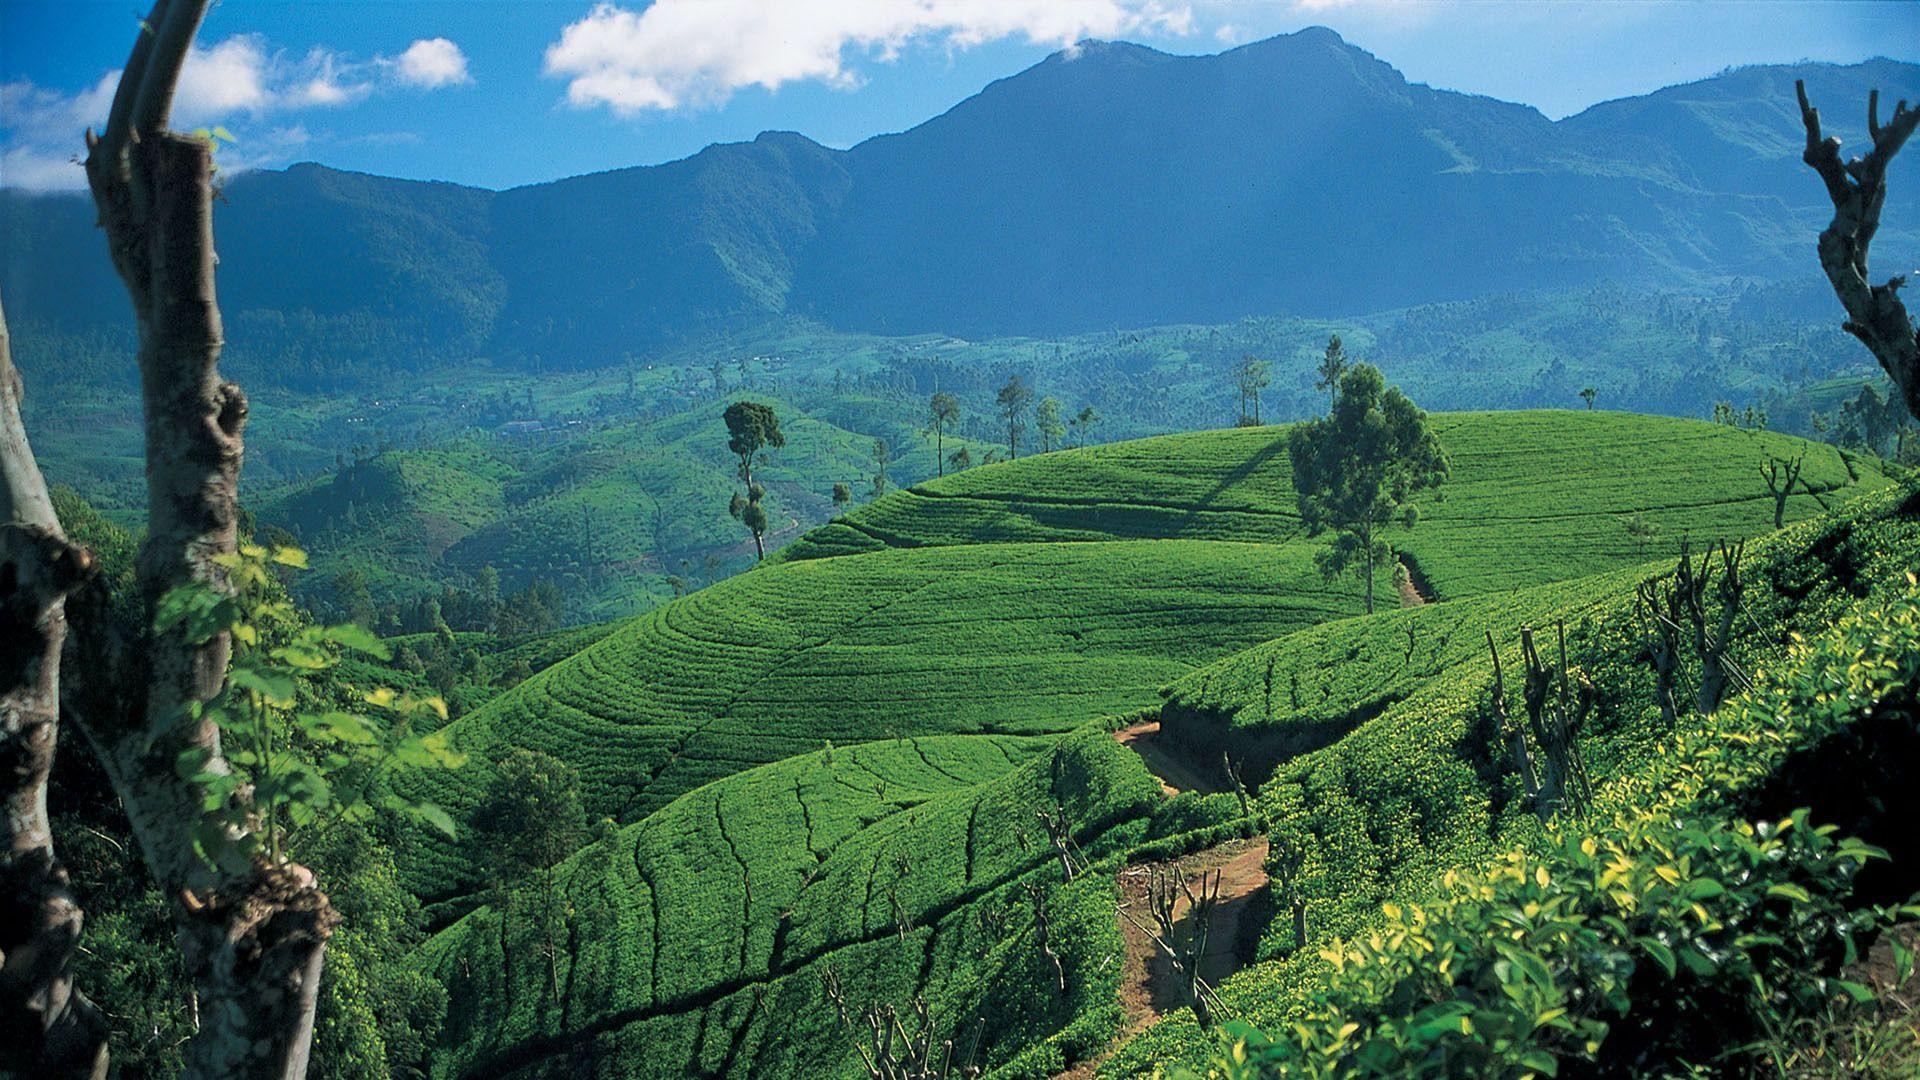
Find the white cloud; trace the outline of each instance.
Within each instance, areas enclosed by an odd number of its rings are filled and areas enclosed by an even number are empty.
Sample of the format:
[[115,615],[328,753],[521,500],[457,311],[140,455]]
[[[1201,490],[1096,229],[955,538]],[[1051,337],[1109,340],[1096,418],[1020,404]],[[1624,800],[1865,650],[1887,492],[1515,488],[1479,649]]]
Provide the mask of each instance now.
[[733,91],[754,85],[772,90],[790,82],[815,81],[842,88],[858,85],[858,77],[847,65],[849,51],[891,62],[908,44],[923,43],[961,49],[1010,38],[1066,46],[1084,38],[1108,38],[1147,30],[1183,34],[1192,32],[1191,8],[1155,0],[658,0],[639,13],[604,1],[566,28],[545,54],[545,73],[568,79],[567,98],[576,107],[605,106],[620,114],[723,102]]
[[404,83],[425,88],[431,88],[468,83],[472,81],[467,68],[467,58],[457,44],[444,37],[416,40],[396,59],[398,78]]
[[[175,129],[221,124],[240,133],[240,145],[221,151],[222,168],[235,170],[279,164],[311,137],[301,125],[268,129],[260,122],[271,113],[346,106],[390,86],[429,89],[467,81],[466,60],[456,44],[443,38],[416,41],[397,58],[378,56],[363,62],[319,45],[298,56],[272,48],[261,34],[239,34],[205,47],[193,47],[182,70],[172,119]],[[103,126],[121,75],[118,70],[108,72],[95,84],[73,94],[50,90],[23,79],[0,87],[0,185],[39,191],[84,187],[84,175],[70,161],[80,150],[83,130]]]
[[10,146],[0,153],[0,186],[42,191],[78,190],[86,188],[86,176],[74,153],[63,155],[41,148],[26,146]]

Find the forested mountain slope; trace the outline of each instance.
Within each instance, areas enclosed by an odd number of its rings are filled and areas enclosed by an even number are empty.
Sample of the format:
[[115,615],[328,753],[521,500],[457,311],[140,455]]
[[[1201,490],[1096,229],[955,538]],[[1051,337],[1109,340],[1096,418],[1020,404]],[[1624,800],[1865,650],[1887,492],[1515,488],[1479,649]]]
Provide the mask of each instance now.
[[[236,363],[258,362],[266,378],[302,380],[492,356],[535,371],[596,366],[742,318],[803,314],[837,328],[895,333],[1046,334],[1276,313],[1353,314],[1510,291],[1617,281],[1641,287],[1690,288],[1805,277],[1804,238],[1826,211],[1820,185],[1793,164],[1801,140],[1790,87],[1804,76],[1818,101],[1857,102],[1874,86],[1889,98],[1920,98],[1920,69],[1891,61],[1747,68],[1551,122],[1529,107],[1409,83],[1388,64],[1317,27],[1210,56],[1174,56],[1123,43],[1090,42],[995,83],[936,119],[840,152],[787,132],[710,148],[688,159],[497,192],[352,174],[308,164],[233,177],[218,207],[222,293]],[[69,335],[109,328],[117,290],[104,261],[69,257],[98,243],[84,198],[0,192],[1,284],[16,322]],[[1911,242],[1920,196],[1895,184],[1883,242]],[[1835,111],[1829,125],[1857,139],[1857,118]]]

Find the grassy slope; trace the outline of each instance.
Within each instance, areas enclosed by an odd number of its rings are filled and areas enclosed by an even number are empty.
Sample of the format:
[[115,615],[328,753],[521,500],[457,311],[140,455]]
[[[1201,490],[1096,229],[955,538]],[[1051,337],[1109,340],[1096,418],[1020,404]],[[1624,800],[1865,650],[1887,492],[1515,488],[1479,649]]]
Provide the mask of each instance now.
[[[1300,886],[1307,899],[1312,940],[1306,953],[1291,954],[1291,927],[1278,918],[1269,927],[1260,964],[1230,979],[1220,991],[1234,1014],[1261,1024],[1278,1024],[1306,1003],[1320,971],[1317,948],[1331,939],[1366,932],[1384,902],[1417,903],[1449,868],[1470,866],[1539,834],[1539,825],[1518,797],[1517,782],[1485,728],[1491,669],[1482,634],[1492,631],[1509,663],[1515,662],[1517,626],[1566,619],[1573,654],[1602,692],[1597,712],[1580,735],[1583,753],[1601,791],[1658,776],[1669,731],[1654,705],[1650,676],[1639,658],[1631,588],[1642,573],[1624,571],[1491,599],[1347,621],[1277,641],[1203,669],[1170,689],[1173,718],[1231,717],[1229,739],[1253,740],[1324,725],[1350,702],[1345,738],[1283,763],[1258,794],[1274,834],[1307,852]],[[1920,495],[1897,488],[1875,491],[1837,511],[1753,542],[1747,557],[1744,616],[1736,625],[1733,655],[1744,667],[1761,668],[1780,656],[1791,632],[1814,633],[1860,598],[1883,597],[1903,586],[1902,573],[1920,559]],[[1175,1062],[1199,1062],[1214,1045],[1184,1014],[1139,1039],[1111,1062],[1104,1075],[1125,1076]],[[1325,701],[1267,712],[1262,684],[1265,668],[1309,670],[1327,653],[1349,657]],[[1426,625],[1447,637],[1416,678],[1400,679],[1404,623],[1436,615],[1446,620]],[[1692,676],[1683,668],[1680,684],[1684,704]]]
[[[551,893],[534,901],[564,915],[556,931],[566,939],[551,968],[532,923],[507,924],[494,906],[479,909],[434,938],[426,952],[454,994],[442,1073],[540,1076],[592,1070],[622,1078],[691,1075],[820,1076],[847,1065],[847,1046],[819,982],[828,967],[841,977],[852,1006],[922,994],[941,1003],[943,1015],[1001,1011],[1002,1028],[986,1033],[981,1060],[1002,1062],[1061,1022],[1051,994],[1037,994],[1026,972],[1005,970],[1032,952],[1017,883],[1043,875],[1051,854],[1021,837],[1037,809],[1063,807],[1083,848],[1095,853],[1138,835],[1137,822],[1157,799],[1157,787],[1133,755],[1097,731],[1067,741],[1015,736],[940,737],[882,742],[795,757],[710,784],[576,855],[557,870]],[[1111,999],[1113,979],[1075,968],[1075,977]],[[997,929],[979,916],[997,907],[1011,916]],[[999,986],[999,1005],[986,1001],[989,983]],[[1074,914],[1056,899],[1062,924]]]
[[[1771,528],[1772,504],[1757,470],[1769,456],[1808,455],[1804,478],[1813,494],[1796,493],[1788,502],[1789,521],[1818,513],[1839,488],[1886,483],[1870,461],[1788,436],[1638,414],[1556,411],[1437,414],[1433,422],[1452,460],[1453,476],[1442,501],[1424,500],[1419,527],[1389,539],[1411,556],[1439,598],[1447,599],[1579,576],[1645,560],[1671,547],[1680,535],[1749,535]],[[1028,540],[1074,540],[1170,536],[1276,543],[1291,540],[1300,532],[1282,426],[1193,433],[1096,447],[933,480],[858,510],[794,543],[782,555],[791,559],[900,547]],[[1644,552],[1622,528],[1621,518],[1636,511],[1661,528],[1661,536]]]
[[[1350,583],[1323,584],[1310,564],[1318,544],[1295,525],[1281,431],[1248,429],[1139,440],[973,470],[877,501],[796,543],[793,557],[669,604],[450,727],[478,762],[434,793],[452,807],[464,805],[503,746],[533,745],[581,767],[590,811],[629,822],[709,780],[836,741],[979,731],[1063,732],[1096,717],[1154,705],[1153,690],[1201,663],[1359,609]],[[1682,534],[1742,535],[1766,531],[1772,514],[1757,468],[1765,453],[1808,453],[1807,481],[1820,496],[1796,495],[1788,510],[1803,518],[1857,473],[1869,487],[1885,478],[1829,449],[1781,436],[1671,419],[1560,411],[1447,415],[1437,418],[1455,465],[1447,495],[1403,541],[1441,597],[1464,596],[1581,576],[1645,561],[1617,519],[1639,511],[1663,527],[1663,544]],[[807,558],[843,549],[849,535],[866,541],[860,558]],[[1582,476],[1573,493],[1554,476]]]
[[[1761,450],[1788,451],[1795,443],[1702,424],[1601,414],[1539,413],[1440,417],[1456,459],[1452,493],[1417,530],[1479,545],[1454,558],[1431,540],[1438,587],[1485,598],[1361,620],[1351,584],[1329,591],[1310,568],[1316,543],[1290,533],[1284,458],[1272,430],[1206,433],[1104,447],[974,471],[933,485],[943,496],[907,492],[850,515],[853,524],[885,519],[899,546],[846,558],[793,558],[729,581],[643,617],[452,726],[477,763],[435,794],[458,806],[483,777],[485,756],[509,745],[537,745],[581,767],[591,810],[631,821],[616,840],[627,859],[582,854],[566,874],[574,911],[639,903],[604,878],[616,868],[716,867],[722,878],[682,893],[699,909],[751,878],[756,895],[785,896],[742,861],[739,837],[799,835],[766,815],[800,813],[791,785],[823,760],[816,751],[822,739],[873,745],[959,748],[981,741],[942,733],[1059,733],[1097,717],[1152,705],[1153,689],[1237,648],[1290,633],[1308,671],[1344,647],[1351,672],[1395,670],[1408,619],[1416,623],[1416,661],[1378,690],[1372,677],[1323,688],[1328,717],[1369,694],[1409,709],[1477,648],[1479,625],[1577,606],[1632,579],[1640,558],[1614,518],[1643,510],[1671,530],[1760,532],[1772,523],[1756,467]],[[634,965],[649,946],[617,911],[580,919],[560,965],[588,982],[555,995],[541,949],[500,940],[497,917],[484,908],[441,935],[437,961],[502,981],[472,989],[472,1023],[454,1035],[456,1072],[508,1052],[550,1066],[562,1052],[612,1056],[612,1075],[644,1075],[649,1061],[810,1075],[821,1059],[794,1058],[794,1042],[753,1043],[752,1025],[825,1014],[813,977],[780,966],[765,905],[739,897],[738,932],[688,931],[717,957],[670,1008],[636,998]],[[912,977],[877,939],[846,946],[845,969],[874,993],[897,1001],[949,973],[968,980],[982,946],[928,951]],[[807,895],[824,910],[863,910],[858,924],[871,934],[873,855],[862,878],[825,876]],[[1594,477],[1568,505],[1548,506],[1551,482],[1525,483],[1529,463],[1544,455],[1567,473]],[[924,817],[921,845],[961,852],[977,830],[969,819]],[[1844,484],[1848,466],[1829,450],[1811,448],[1808,474],[1817,486]],[[1499,585],[1571,577],[1597,565],[1619,571],[1596,582],[1540,587],[1508,598]],[[456,852],[417,865],[443,891],[463,874]],[[867,796],[841,783],[833,813],[862,819]],[[772,994],[767,1022],[742,995]],[[1036,1047],[1068,1017],[1032,1029]],[[1814,498],[1796,497],[1795,517],[1819,510]],[[1123,754],[1127,783],[1145,775]],[[781,792],[757,799],[744,794],[771,784]],[[740,1036],[709,1045],[709,1028]],[[1509,523],[1485,523],[1502,506]]]

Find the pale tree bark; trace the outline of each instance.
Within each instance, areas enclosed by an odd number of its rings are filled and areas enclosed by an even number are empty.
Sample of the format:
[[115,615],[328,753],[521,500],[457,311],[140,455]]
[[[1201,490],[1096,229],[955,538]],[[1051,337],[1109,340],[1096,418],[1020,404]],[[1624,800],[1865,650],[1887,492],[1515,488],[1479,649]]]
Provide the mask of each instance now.
[[[299,1077],[306,1071],[325,943],[339,918],[304,866],[261,858],[216,866],[203,858],[196,843],[207,821],[199,786],[179,776],[177,761],[188,751],[204,752],[209,770],[225,770],[218,728],[186,710],[219,694],[231,651],[225,635],[194,645],[178,630],[156,636],[151,630],[154,605],[169,589],[196,581],[225,588],[225,573],[215,560],[236,547],[236,497],[248,403],[238,387],[221,379],[216,366],[223,340],[214,284],[211,149],[206,140],[167,130],[175,85],[209,0],[157,0],[137,39],[100,136],[88,132],[86,171],[113,262],[129,293],[137,326],[148,487],[148,531],[136,561],[139,615],[117,620],[97,583],[75,593],[60,703],[85,732],[124,806],[152,878],[169,902],[184,965],[196,995],[199,1030],[184,1048],[184,1074],[191,1077]],[[23,441],[4,445],[10,478],[32,467]],[[42,738],[51,754],[51,722]],[[34,640],[45,650],[48,629]]]
[[4,805],[4,848],[0,850],[0,1075],[100,1077],[106,1072],[106,1021],[74,985],[72,963],[83,917],[54,851],[45,794],[58,738],[60,655],[66,637],[65,598],[91,571],[91,555],[66,539],[27,441],[21,414],[21,384],[12,362],[4,311],[0,309],[0,799]]
[[1920,419],[1920,337],[1897,291],[1906,284],[1905,276],[1894,276],[1882,285],[1871,285],[1868,276],[1869,247],[1878,227],[1886,193],[1886,168],[1920,122],[1920,113],[1900,100],[1887,126],[1878,121],[1878,90],[1869,92],[1868,117],[1871,146],[1865,156],[1842,162],[1838,136],[1823,138],[1818,110],[1809,103],[1803,81],[1795,83],[1807,139],[1803,160],[1820,174],[1834,207],[1834,218],[1818,238],[1819,261],[1849,318],[1842,327],[1865,344],[1891,378],[1909,414]]

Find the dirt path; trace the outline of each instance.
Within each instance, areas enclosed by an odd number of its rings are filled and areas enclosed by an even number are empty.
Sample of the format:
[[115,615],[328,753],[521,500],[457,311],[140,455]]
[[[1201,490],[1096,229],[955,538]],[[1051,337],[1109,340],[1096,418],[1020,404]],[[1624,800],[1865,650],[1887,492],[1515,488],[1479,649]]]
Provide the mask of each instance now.
[[1156,720],[1131,726],[1114,732],[1115,739],[1132,749],[1141,756],[1148,770],[1160,779],[1164,794],[1171,796],[1187,790],[1208,794],[1229,790],[1227,785],[1210,770],[1178,754],[1161,735],[1161,723]]
[[[1201,978],[1214,985],[1239,969],[1244,942],[1261,930],[1250,913],[1269,882],[1264,866],[1270,846],[1265,836],[1226,843],[1167,862],[1128,865],[1118,873],[1122,909],[1115,914],[1124,945],[1119,999],[1125,1015],[1124,1028],[1105,1051],[1061,1074],[1055,1080],[1089,1080],[1112,1053],[1171,1011],[1186,1004],[1181,985],[1163,949],[1154,940],[1149,888],[1156,874],[1171,869],[1197,890],[1201,875],[1220,872],[1219,902],[1209,928],[1208,949],[1201,962]],[[1229,790],[1222,776],[1179,753],[1155,720],[1115,731],[1116,740],[1138,753],[1169,797],[1190,789],[1205,794]],[[1183,896],[1176,901],[1174,915],[1180,933],[1188,929],[1188,903]]]
[[[1220,899],[1209,930],[1208,949],[1201,963],[1202,977],[1214,985],[1239,969],[1243,943],[1261,929],[1249,915],[1259,894],[1268,887],[1264,866],[1270,846],[1265,836],[1231,842],[1166,863],[1129,865],[1118,876],[1125,913],[1116,915],[1124,944],[1119,999],[1126,1017],[1122,1031],[1104,1052],[1059,1075],[1055,1080],[1090,1080],[1111,1054],[1171,1011],[1185,1005],[1179,982],[1168,959],[1145,928],[1153,925],[1148,890],[1155,872],[1169,866],[1197,889],[1200,875],[1220,871]],[[1176,902],[1175,917],[1182,931],[1187,930],[1188,904],[1183,896]]]
[[1431,601],[1421,592],[1414,579],[1412,568],[1403,559],[1400,563],[1401,567],[1406,570],[1406,574],[1399,584],[1399,591],[1402,607],[1424,606]]

